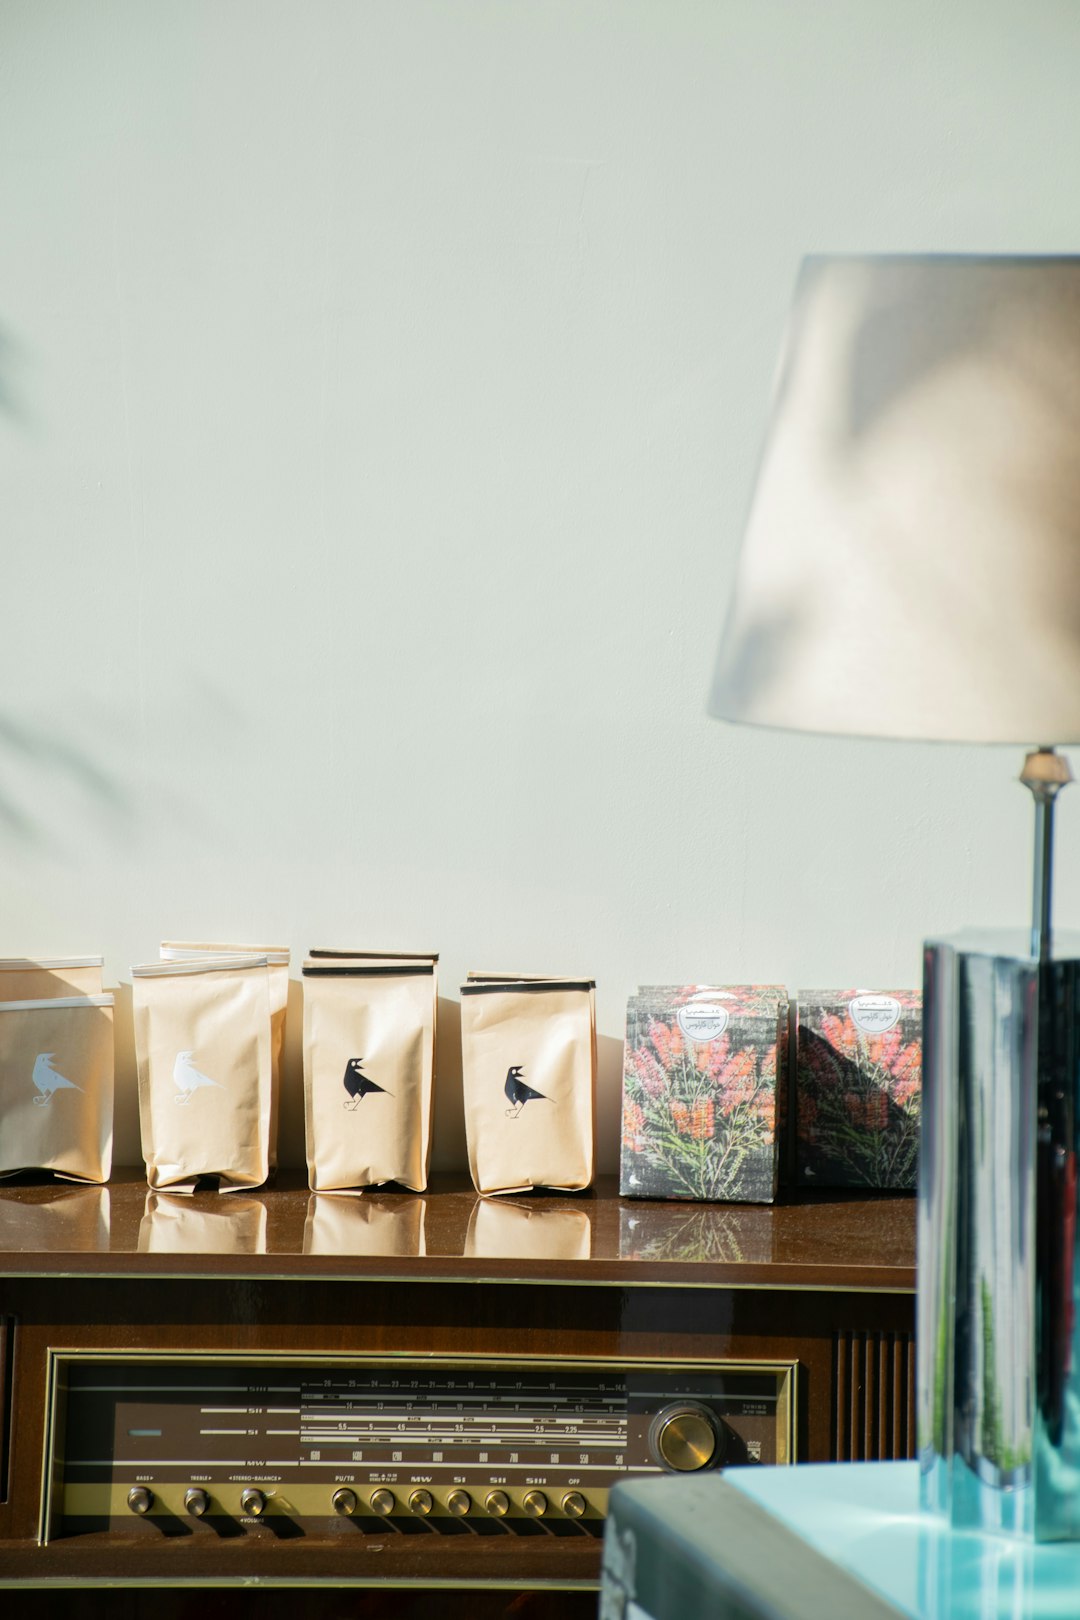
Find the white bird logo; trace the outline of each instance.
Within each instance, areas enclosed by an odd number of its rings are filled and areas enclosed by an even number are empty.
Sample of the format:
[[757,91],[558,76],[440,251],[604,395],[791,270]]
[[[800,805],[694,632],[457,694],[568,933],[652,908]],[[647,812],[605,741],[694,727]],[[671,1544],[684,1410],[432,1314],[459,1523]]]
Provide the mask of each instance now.
[[54,1052],[39,1054],[35,1059],[32,1078],[39,1094],[33,1100],[36,1105],[46,1105],[50,1103],[54,1092],[60,1089],[73,1089],[81,1092],[82,1089],[60,1074],[53,1066]]
[[178,1052],[173,1071],[173,1079],[179,1089],[179,1093],[174,1100],[178,1105],[187,1105],[194,1091],[202,1087],[212,1087],[223,1089],[220,1084],[204,1074],[196,1067],[193,1061],[194,1054],[192,1050]]

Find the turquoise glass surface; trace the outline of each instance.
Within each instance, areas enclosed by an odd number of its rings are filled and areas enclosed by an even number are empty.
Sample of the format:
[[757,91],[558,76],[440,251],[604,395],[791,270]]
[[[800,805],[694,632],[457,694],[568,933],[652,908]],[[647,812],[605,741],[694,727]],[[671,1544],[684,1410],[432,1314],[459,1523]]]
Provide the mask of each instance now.
[[725,1470],[725,1482],[742,1490],[797,1534],[916,1620],[1018,1620],[1080,1617],[1080,1542],[1042,1543],[949,1528],[947,1522],[919,1511],[917,1464],[906,1462],[820,1465]]

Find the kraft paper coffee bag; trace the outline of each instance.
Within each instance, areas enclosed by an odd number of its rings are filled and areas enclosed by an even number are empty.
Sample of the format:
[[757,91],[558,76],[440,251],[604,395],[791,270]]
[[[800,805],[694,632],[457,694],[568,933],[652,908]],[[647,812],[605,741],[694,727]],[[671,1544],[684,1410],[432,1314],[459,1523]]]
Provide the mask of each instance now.
[[268,1175],[271,1102],[271,1051],[268,967],[265,957],[233,958],[147,964],[133,968],[133,1003],[143,1155],[151,1188],[191,1192],[200,1178],[217,1178],[221,1192],[263,1185]]
[[112,1156],[114,1060],[112,995],[55,997],[0,1003],[0,1175],[28,1169],[48,1171],[68,1179],[100,1183],[109,1178]]
[[282,1054],[284,1043],[289,984],[290,953],[288,948],[220,943],[165,941],[160,945],[160,958],[165,961],[180,961],[231,956],[248,957],[265,957],[268,965],[271,1047],[271,1105],[269,1147],[269,1164],[272,1171],[277,1164]]
[[309,956],[303,967],[305,1113],[309,1185],[314,1192],[352,1192],[392,1180],[418,1192],[426,1189],[430,1156],[437,994],[437,975],[434,957],[375,958],[354,954]]
[[519,1192],[539,1187],[570,1191],[587,1188],[593,1177],[596,1055],[594,980],[469,980],[461,989],[462,1064],[469,1164],[474,1184],[480,1194]]
[[100,955],[46,959],[13,958],[0,960],[0,1002],[47,999],[59,997],[100,995],[103,990],[103,959]]

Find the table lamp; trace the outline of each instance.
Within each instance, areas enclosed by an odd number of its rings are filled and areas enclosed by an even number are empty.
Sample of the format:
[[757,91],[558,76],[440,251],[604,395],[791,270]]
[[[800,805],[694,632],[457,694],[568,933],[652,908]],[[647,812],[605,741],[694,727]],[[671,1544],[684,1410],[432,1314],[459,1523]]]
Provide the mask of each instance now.
[[808,258],[800,274],[768,431],[713,683],[709,711],[726,721],[873,738],[1021,744],[1030,749],[1020,776],[1036,799],[1032,929],[929,941],[924,948],[924,1060],[919,1182],[917,1435],[924,1505],[961,1525],[1048,1539],[1080,1539],[1080,1315],[1077,1311],[1077,1136],[1080,1093],[1080,943],[1051,930],[1053,801],[1072,775],[1055,746],[1080,739],[1080,257],[899,256]]

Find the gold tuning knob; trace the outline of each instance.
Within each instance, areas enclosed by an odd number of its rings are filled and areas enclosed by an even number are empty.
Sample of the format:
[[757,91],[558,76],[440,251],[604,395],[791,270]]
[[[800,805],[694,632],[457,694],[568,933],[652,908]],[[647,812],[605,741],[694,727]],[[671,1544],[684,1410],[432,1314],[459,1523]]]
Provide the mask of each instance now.
[[132,1512],[140,1516],[147,1514],[154,1505],[154,1493],[144,1486],[134,1486],[127,1494],[127,1505]]
[[352,1516],[356,1512],[359,1502],[356,1492],[347,1487],[342,1487],[335,1490],[332,1495],[331,1502],[336,1513],[342,1516]]
[[708,1408],[690,1403],[674,1403],[661,1410],[654,1420],[650,1437],[654,1454],[665,1469],[677,1472],[691,1472],[707,1468],[720,1460],[722,1448],[716,1420]]
[[243,1490],[240,1497],[241,1510],[246,1515],[257,1517],[261,1516],[265,1512],[267,1501],[265,1494],[260,1489],[249,1487]]
[[523,1505],[527,1513],[534,1518],[541,1518],[546,1514],[548,1505],[546,1497],[543,1492],[534,1489],[526,1492],[523,1498]]
[[467,1515],[471,1509],[472,1503],[468,1492],[460,1488],[455,1488],[448,1493],[447,1500],[447,1506],[450,1512],[459,1517]]
[[385,1517],[392,1514],[396,1506],[394,1494],[383,1486],[373,1491],[370,1498],[370,1506],[375,1513]]
[[427,1516],[433,1511],[434,1501],[431,1493],[425,1489],[416,1489],[410,1495],[408,1499],[409,1509],[417,1516]]
[[562,1511],[569,1518],[578,1519],[583,1517],[587,1509],[587,1501],[581,1492],[571,1491],[564,1495],[561,1502]]
[[186,1492],[183,1499],[185,1508],[190,1515],[197,1517],[203,1517],[208,1512],[210,1505],[210,1496],[205,1490],[198,1487],[191,1487]]
[[509,1512],[510,1502],[507,1493],[497,1489],[489,1492],[485,1499],[485,1507],[490,1515],[501,1518]]

